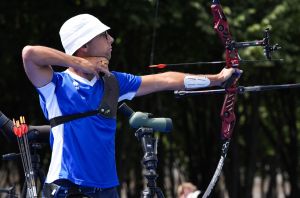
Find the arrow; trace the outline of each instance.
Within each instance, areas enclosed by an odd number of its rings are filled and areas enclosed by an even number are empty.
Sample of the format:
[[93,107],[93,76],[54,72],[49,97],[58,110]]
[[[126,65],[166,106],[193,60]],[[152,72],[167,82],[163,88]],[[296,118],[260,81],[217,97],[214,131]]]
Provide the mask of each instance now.
[[[189,62],[183,63],[185,62],[179,63],[163,64],[164,63],[147,66],[150,68],[154,68],[161,69],[168,67],[177,66],[196,65],[202,65],[219,64],[224,64],[227,62],[225,61],[210,61],[206,62]],[[270,60],[265,59],[261,60],[245,60],[241,59],[240,62],[241,63],[258,62],[266,62],[266,61],[270,62]],[[282,62],[285,60],[283,59],[272,59],[271,61],[274,62]]]

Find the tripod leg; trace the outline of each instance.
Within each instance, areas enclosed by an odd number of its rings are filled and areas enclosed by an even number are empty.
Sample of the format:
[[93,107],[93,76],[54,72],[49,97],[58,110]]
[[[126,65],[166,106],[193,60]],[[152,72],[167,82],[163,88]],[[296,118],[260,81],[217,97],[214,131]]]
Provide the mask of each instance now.
[[157,186],[156,191],[157,198],[164,198],[164,196],[160,188],[158,188]]

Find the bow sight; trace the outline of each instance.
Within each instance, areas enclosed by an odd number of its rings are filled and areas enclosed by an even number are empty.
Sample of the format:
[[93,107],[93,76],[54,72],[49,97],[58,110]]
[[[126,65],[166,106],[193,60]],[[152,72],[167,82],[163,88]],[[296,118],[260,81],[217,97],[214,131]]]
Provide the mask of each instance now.
[[[274,61],[283,61],[283,59],[272,59],[271,53],[280,49],[282,48],[277,43],[273,45],[270,44],[270,37],[271,39],[269,28],[264,29],[263,39],[253,41],[237,42],[224,35],[229,34],[225,32],[226,28],[223,27],[223,24],[218,24],[218,30],[223,31],[223,33],[221,33],[224,42],[227,55],[229,58],[224,61],[209,61],[187,62],[178,63],[164,64],[158,64],[148,66],[151,68],[156,68],[161,69],[172,66],[193,65],[197,65],[218,64],[222,64],[227,63],[225,64],[230,66],[237,67],[240,63],[247,62],[253,62]],[[256,47],[254,46],[259,46],[263,47],[264,51],[264,55],[266,56],[266,59],[260,60],[248,60],[242,59],[239,55],[237,50],[243,48],[252,47]]]
[[[272,60],[271,53],[280,49],[282,48],[277,43],[273,45],[270,44],[270,33],[269,28],[266,28],[264,31],[264,36],[262,40],[251,41],[241,42],[237,42],[233,40],[227,40],[226,45],[226,49],[228,49],[232,51],[236,49],[245,48],[255,46],[262,46],[264,49],[264,54],[268,60]],[[239,59],[241,60],[240,57]]]

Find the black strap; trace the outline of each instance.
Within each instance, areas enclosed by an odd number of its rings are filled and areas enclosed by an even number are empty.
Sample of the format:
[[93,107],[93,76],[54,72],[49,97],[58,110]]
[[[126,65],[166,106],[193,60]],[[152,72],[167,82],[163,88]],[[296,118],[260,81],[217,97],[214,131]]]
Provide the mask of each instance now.
[[104,94],[101,103],[98,108],[100,112],[99,113],[105,117],[108,118],[116,118],[117,110],[118,106],[119,90],[119,86],[118,82],[116,78],[112,73],[110,76],[106,75],[103,77],[104,85]]
[[93,110],[95,111],[90,111],[83,113],[79,113],[70,115],[60,116],[55,117],[49,120],[50,122],[51,129],[52,128],[56,126],[64,123],[73,120],[89,116],[91,116],[95,115],[99,113],[99,110]]
[[58,116],[53,118],[48,121],[50,121],[50,125],[52,128],[61,124],[77,119],[98,114],[99,114],[107,118],[116,118],[118,101],[119,93],[119,86],[118,82],[116,78],[113,74],[109,74],[111,75],[106,75],[102,77],[102,78],[104,82],[104,92],[103,97],[98,109],[82,113],[79,113],[70,115]]

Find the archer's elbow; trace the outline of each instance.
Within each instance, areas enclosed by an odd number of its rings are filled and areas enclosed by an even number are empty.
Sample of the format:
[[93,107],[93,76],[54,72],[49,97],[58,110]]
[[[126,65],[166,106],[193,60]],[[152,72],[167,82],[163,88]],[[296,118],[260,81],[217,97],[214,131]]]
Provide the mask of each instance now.
[[27,64],[27,62],[32,60],[35,52],[35,47],[33,46],[28,45],[24,47],[22,51],[22,57],[24,65],[26,62]]

